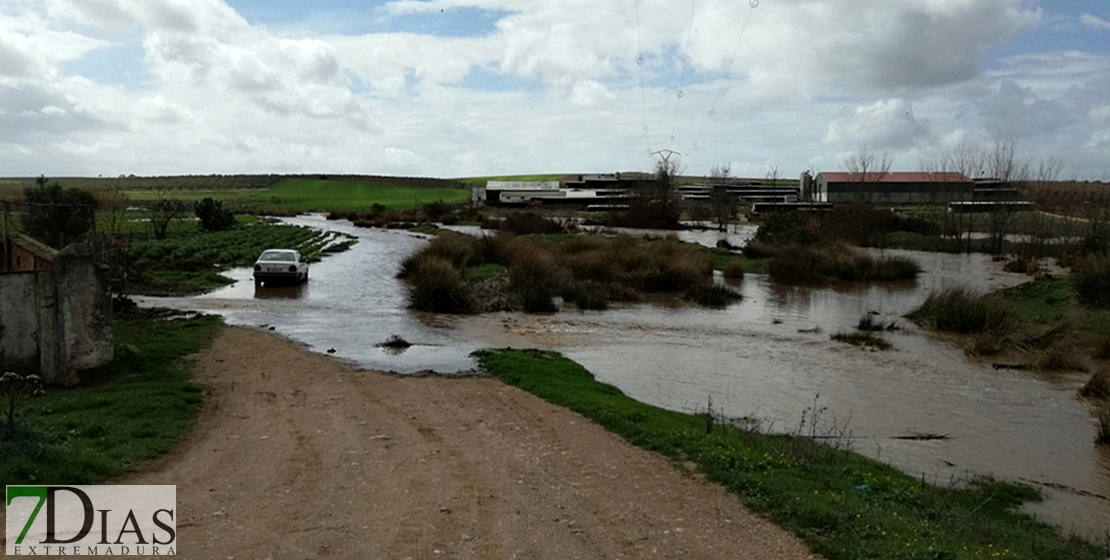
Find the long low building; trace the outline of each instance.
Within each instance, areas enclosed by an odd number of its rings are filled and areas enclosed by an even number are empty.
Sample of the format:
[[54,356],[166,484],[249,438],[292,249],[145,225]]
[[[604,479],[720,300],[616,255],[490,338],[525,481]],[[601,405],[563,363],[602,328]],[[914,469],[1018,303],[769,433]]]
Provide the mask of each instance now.
[[976,183],[960,173],[901,172],[865,173],[830,172],[817,174],[810,197],[817,202],[843,203],[902,204],[944,204],[949,202],[974,199]]

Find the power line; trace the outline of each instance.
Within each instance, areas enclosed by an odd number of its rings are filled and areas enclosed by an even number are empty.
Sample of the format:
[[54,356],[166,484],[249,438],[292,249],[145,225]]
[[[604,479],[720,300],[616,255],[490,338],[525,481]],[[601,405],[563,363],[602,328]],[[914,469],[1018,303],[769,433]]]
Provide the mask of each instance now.
[[645,59],[642,44],[642,32],[640,12],[640,0],[635,0],[636,17],[637,27],[637,58],[636,62],[639,67],[641,100],[642,104],[643,128],[645,148],[645,152],[649,158],[652,151],[649,138],[649,129],[647,117],[646,100],[644,71]]
[[728,88],[728,78],[737,56],[743,39],[750,22],[755,9],[759,6],[760,0],[749,0],[749,10],[743,26],[739,35],[737,41],[727,65],[725,73],[725,80],[716,94],[710,108],[696,137],[688,153],[692,152],[696,148],[707,127],[710,120],[716,113],[716,109],[719,102]]
[[691,0],[691,13],[688,28],[685,46],[682,55],[683,62],[679,85],[677,92],[676,108],[670,140],[674,142],[682,99],[684,96],[685,77],[689,61],[689,48],[696,9],[697,0]]

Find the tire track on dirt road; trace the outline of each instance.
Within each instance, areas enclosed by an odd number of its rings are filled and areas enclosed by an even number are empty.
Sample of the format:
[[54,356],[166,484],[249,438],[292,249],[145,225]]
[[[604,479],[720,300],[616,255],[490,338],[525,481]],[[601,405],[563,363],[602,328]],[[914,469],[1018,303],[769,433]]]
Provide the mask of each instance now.
[[490,378],[404,378],[360,370],[263,332],[227,327],[197,360],[195,377],[210,388],[200,419],[186,439],[170,454],[113,483],[178,485],[180,558],[249,558],[454,559],[679,558],[779,560],[815,558],[797,538],[750,513],[726,490],[679,473],[661,456],[634,447],[580,416]]

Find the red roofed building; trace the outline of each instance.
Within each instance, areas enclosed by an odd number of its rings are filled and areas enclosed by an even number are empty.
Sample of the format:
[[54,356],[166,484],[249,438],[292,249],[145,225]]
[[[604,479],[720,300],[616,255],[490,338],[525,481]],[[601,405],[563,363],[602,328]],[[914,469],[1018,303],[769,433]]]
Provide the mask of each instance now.
[[954,201],[971,200],[976,184],[961,173],[897,172],[879,172],[857,173],[833,172],[818,174],[814,182],[812,199],[817,202],[844,203],[903,204],[943,204]]

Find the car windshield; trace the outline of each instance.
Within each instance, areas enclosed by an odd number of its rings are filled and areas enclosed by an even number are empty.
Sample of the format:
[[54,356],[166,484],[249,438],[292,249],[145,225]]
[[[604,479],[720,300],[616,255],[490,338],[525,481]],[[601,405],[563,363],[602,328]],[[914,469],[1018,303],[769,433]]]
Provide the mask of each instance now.
[[281,251],[266,251],[260,256],[259,261],[295,262],[295,260],[293,252]]

